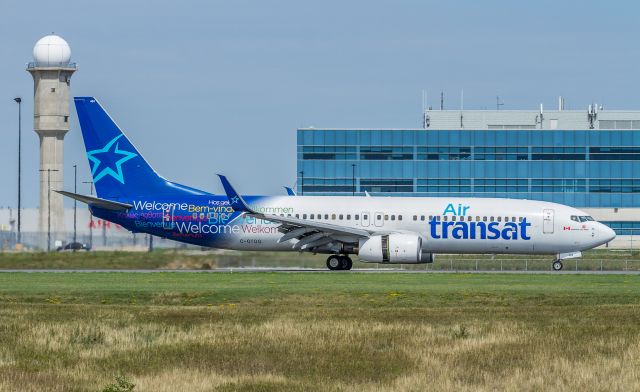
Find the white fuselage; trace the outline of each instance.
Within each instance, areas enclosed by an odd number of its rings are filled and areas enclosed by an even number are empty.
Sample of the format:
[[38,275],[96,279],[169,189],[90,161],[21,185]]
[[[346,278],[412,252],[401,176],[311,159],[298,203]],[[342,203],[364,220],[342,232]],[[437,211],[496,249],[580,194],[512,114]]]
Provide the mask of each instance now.
[[[580,251],[593,248],[606,243],[615,237],[614,231],[599,222],[585,220],[588,214],[572,207],[549,202],[509,199],[469,198],[365,197],[298,196],[257,198],[249,203],[253,209],[263,213],[368,230],[372,235],[396,233],[415,233],[421,237],[423,251],[433,253],[484,253],[555,254]],[[226,224],[243,226],[233,235],[228,235],[219,247],[242,250],[291,250],[295,240],[278,243],[283,234],[276,229],[277,224],[257,219],[239,218]]]

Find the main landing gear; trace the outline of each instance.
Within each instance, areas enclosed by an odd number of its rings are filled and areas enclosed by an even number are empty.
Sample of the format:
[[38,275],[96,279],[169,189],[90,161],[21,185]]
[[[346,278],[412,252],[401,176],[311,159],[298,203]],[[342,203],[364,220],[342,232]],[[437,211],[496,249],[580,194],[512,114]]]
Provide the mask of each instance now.
[[332,255],[327,258],[326,264],[329,270],[350,270],[352,267],[352,260],[346,255]]
[[563,266],[562,262],[559,260],[555,260],[552,265],[552,267],[554,271],[558,271],[562,270]]

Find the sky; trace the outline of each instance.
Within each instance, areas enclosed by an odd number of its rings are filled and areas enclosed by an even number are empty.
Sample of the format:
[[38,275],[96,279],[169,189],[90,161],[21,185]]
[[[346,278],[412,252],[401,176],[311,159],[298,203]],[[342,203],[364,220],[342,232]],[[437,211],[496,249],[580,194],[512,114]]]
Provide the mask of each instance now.
[[[640,25],[637,21],[640,5],[638,1],[430,1],[327,0],[221,1],[41,1],[3,0],[0,6],[0,132],[1,138],[0,207],[17,206],[17,105],[12,98],[23,97],[23,207],[38,206],[38,137],[33,131],[33,80],[24,67],[32,58],[32,47],[40,37],[54,32],[70,42],[73,60],[80,67],[70,82],[73,96],[96,96],[150,164],[165,178],[218,194],[223,192],[214,174],[225,173],[241,192],[248,194],[284,194],[283,185],[294,185],[296,173],[296,130],[301,127],[332,128],[420,128],[422,91],[426,89],[431,105],[437,106],[440,90],[445,92],[445,108],[460,108],[460,91],[464,90],[464,109],[494,108],[499,95],[506,109],[536,109],[540,103],[555,109],[559,94],[565,97],[565,109],[585,109],[593,101],[609,109],[640,109]],[[72,109],[71,128],[65,139],[65,189],[73,190],[73,165],[78,164],[78,182],[89,180],[90,172],[77,119]]]

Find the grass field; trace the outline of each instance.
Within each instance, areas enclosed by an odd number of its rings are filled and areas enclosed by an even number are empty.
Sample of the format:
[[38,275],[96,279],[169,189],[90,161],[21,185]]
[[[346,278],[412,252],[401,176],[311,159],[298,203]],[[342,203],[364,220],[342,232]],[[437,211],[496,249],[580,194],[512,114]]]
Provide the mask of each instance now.
[[161,273],[0,273],[0,391],[99,391],[121,375],[136,385],[134,391],[228,391],[333,390],[337,391],[510,390],[640,390],[640,276],[420,274],[207,273],[199,274]]

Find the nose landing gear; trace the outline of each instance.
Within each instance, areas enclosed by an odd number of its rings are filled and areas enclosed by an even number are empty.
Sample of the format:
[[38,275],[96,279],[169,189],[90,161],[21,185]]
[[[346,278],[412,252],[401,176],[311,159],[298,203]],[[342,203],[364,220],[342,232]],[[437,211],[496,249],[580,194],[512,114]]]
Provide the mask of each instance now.
[[554,271],[558,271],[562,270],[563,266],[562,262],[559,260],[557,260],[553,262],[552,267]]
[[350,270],[352,267],[352,260],[346,255],[332,255],[328,257],[326,263],[328,270]]

